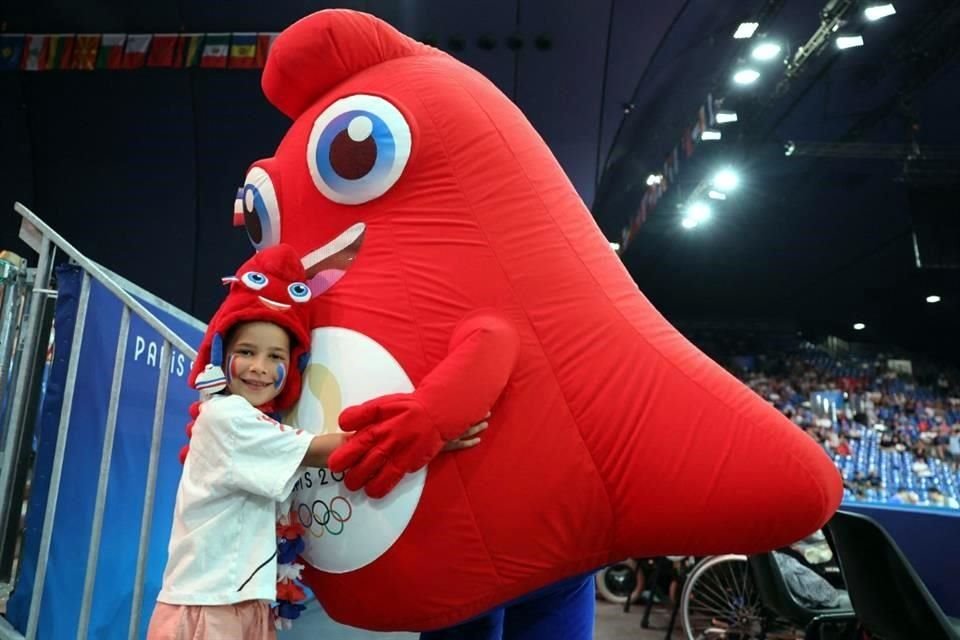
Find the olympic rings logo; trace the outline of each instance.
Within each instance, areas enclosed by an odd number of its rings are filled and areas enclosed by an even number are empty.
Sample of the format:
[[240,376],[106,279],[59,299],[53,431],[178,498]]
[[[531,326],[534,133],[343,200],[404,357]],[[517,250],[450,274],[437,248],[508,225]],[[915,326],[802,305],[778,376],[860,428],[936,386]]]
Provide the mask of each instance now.
[[349,501],[343,496],[334,496],[328,505],[325,501],[320,499],[314,500],[312,504],[301,503],[297,509],[297,514],[301,524],[308,530],[313,537],[320,538],[326,533],[333,535],[340,535],[343,531],[346,523],[352,516],[352,507]]

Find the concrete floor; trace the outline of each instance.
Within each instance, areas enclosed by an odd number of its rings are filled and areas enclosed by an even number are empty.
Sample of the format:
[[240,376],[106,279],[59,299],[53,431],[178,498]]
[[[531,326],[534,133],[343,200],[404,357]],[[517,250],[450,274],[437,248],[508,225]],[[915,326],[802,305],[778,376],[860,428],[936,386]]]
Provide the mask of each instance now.
[[[634,606],[629,613],[624,613],[622,606],[598,600],[594,640],[663,640],[666,635],[665,630],[669,617],[669,611],[662,607],[654,608],[650,621],[651,629],[642,629],[640,625],[643,609]],[[315,602],[311,602],[307,610],[295,624],[293,630],[279,633],[279,640],[315,640],[320,637],[326,640],[416,640],[418,635],[407,633],[374,633],[340,625],[330,620]],[[674,640],[685,640],[678,625],[672,636]]]

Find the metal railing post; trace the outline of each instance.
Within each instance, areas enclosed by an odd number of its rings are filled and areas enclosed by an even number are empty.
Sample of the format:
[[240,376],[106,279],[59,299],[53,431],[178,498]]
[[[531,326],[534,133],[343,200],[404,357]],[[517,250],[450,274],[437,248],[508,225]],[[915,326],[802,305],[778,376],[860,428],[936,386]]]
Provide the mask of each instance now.
[[141,526],[136,570],[128,636],[128,640],[136,640],[140,623],[147,556],[151,531],[162,434],[171,358],[171,347],[169,342],[164,341],[161,351],[160,367],[148,469]]
[[87,637],[92,605],[108,486],[119,404],[130,323],[130,310],[125,305],[122,310],[120,326],[116,349],[110,399],[106,421],[98,482],[87,562],[84,586],[77,632],[77,640],[83,640]]
[[59,424],[48,495],[41,536],[40,546],[25,636],[29,640],[34,640],[36,636],[48,560],[56,514],[60,485],[73,402],[75,386],[90,293],[90,275],[84,272],[79,301],[78,310],[73,333]]

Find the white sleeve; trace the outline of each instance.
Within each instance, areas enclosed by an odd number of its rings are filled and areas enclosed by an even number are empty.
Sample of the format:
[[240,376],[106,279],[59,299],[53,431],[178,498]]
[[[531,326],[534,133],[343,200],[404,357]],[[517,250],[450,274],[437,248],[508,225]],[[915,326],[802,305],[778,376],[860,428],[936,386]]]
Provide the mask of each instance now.
[[217,438],[222,446],[227,467],[224,471],[223,477],[225,486],[280,501],[287,497],[294,485],[299,467],[314,435],[300,429],[283,424],[271,419],[239,396],[230,396],[204,406],[209,419],[216,424]]

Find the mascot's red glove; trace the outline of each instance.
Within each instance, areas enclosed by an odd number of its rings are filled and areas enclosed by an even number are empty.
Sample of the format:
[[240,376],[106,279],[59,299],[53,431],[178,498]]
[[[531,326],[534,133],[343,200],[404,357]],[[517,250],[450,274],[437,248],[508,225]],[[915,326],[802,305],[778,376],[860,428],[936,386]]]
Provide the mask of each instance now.
[[427,376],[414,393],[386,395],[344,410],[339,419],[341,429],[358,434],[333,453],[328,462],[332,472],[346,472],[344,483],[354,492],[362,487],[371,498],[383,498],[404,476],[425,466],[438,454],[446,442],[457,438],[472,425],[482,420],[503,391],[515,364],[519,338],[512,324],[494,311],[479,311],[465,318],[458,326],[451,337],[448,356]]

